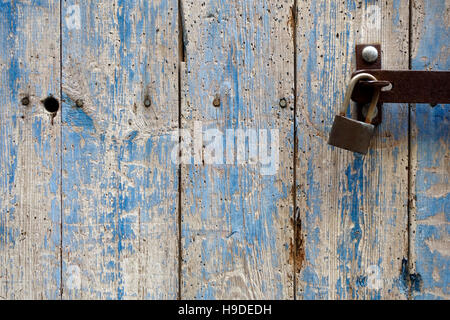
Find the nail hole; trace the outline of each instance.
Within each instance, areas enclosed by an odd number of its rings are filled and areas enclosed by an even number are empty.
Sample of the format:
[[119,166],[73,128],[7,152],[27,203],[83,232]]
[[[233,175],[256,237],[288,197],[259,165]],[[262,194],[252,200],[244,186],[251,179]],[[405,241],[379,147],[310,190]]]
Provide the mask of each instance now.
[[30,101],[28,96],[24,97],[21,99],[21,101],[22,105],[26,106],[29,105]]
[[49,112],[51,113],[55,113],[57,112],[59,108],[59,104],[58,100],[51,96],[48,97],[42,101],[43,104],[45,109]]
[[147,109],[148,108],[151,106],[151,101],[150,97],[146,96],[144,99],[144,105]]

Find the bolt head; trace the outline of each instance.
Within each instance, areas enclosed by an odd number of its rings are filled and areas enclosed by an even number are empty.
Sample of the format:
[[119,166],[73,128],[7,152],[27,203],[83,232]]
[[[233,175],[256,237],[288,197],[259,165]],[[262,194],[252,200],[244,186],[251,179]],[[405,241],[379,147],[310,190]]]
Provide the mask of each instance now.
[[369,63],[371,63],[375,62],[378,58],[378,51],[375,47],[371,46],[367,46],[363,49],[362,54],[362,56],[365,61]]

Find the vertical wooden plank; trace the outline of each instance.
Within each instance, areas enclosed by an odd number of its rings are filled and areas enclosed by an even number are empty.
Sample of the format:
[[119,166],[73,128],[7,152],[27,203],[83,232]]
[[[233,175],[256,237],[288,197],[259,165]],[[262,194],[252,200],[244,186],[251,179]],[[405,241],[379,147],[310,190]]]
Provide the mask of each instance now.
[[[40,100],[52,95],[58,99],[60,91],[59,2],[51,1],[0,1],[0,131],[0,299],[57,299],[60,294],[60,113],[51,115],[45,110]],[[29,97],[29,105],[22,105],[21,99]]]
[[170,160],[171,131],[178,128],[178,66],[177,1],[118,0],[89,2],[72,0],[63,2],[63,96],[64,100],[63,111],[63,256],[64,298],[130,299],[134,298],[173,299],[177,296],[178,251],[177,246],[177,196],[178,184],[177,165]]
[[401,275],[402,261],[407,255],[407,212],[408,114],[406,105],[384,105],[383,124],[378,127],[369,152],[365,157],[327,145],[328,136],[334,116],[340,107],[349,78],[355,67],[354,47],[358,43],[381,43],[383,67],[389,69],[408,69],[408,3],[403,1],[350,1],[299,1],[297,16],[297,80],[298,93],[297,116],[298,148],[297,177],[297,203],[300,212],[298,224],[302,231],[297,233],[304,251],[304,260],[299,262],[297,278],[297,296],[301,299],[364,299],[407,298],[407,286]]
[[[182,109],[182,128],[186,133],[182,140],[191,148],[183,152],[182,181],[182,274],[181,297],[188,299],[288,299],[293,297],[292,263],[289,258],[292,235],[293,198],[291,193],[293,181],[293,59],[292,0],[274,1],[205,1],[181,1],[185,30],[186,63],[182,81],[183,96]],[[238,138],[226,138],[227,131],[232,129],[253,130],[257,136],[267,130],[267,136],[258,141],[268,143],[268,153],[279,154],[279,168],[275,164],[273,172],[266,172],[257,155],[254,163],[237,164],[238,145]],[[279,147],[270,147],[276,136],[271,129],[279,134]],[[217,154],[210,150],[214,142],[223,146],[223,150],[216,149]],[[219,161],[214,163],[208,162],[208,155],[218,155]],[[255,143],[247,141],[245,146],[258,147]],[[216,137],[208,137],[215,130]]]
[[[432,108],[428,105],[419,104],[412,107],[411,120],[411,245],[409,278],[412,296],[417,299],[450,299],[450,242],[449,238],[450,188],[449,180],[450,166],[450,135],[449,126],[450,120],[449,105],[438,105]],[[412,4],[411,65],[414,70],[450,70],[449,48],[450,40],[450,2],[445,0],[429,1],[414,0]]]

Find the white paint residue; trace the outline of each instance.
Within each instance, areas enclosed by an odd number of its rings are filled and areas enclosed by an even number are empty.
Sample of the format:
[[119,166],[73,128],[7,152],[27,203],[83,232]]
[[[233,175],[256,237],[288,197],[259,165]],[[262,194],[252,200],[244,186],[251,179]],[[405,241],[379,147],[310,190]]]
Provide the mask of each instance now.
[[379,267],[376,265],[372,265],[367,268],[368,278],[367,284],[369,289],[371,289],[378,290],[382,288],[382,280],[380,277],[381,272]]
[[81,27],[81,20],[80,9],[79,5],[72,5],[67,8],[65,20],[67,25],[68,29],[74,29],[79,30]]
[[381,30],[382,19],[381,10],[380,6],[374,5],[369,5],[363,12],[361,27],[361,35],[363,40],[368,41],[370,37],[377,33],[377,31]]
[[68,277],[66,283],[66,287],[70,290],[79,290],[81,287],[81,271],[78,265],[70,265],[67,270]]

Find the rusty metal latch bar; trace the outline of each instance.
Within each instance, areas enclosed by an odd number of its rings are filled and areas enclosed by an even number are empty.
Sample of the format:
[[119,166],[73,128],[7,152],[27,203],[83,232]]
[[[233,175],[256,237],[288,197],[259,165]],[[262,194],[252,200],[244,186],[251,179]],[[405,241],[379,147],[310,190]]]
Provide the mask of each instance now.
[[352,100],[356,102],[358,120],[364,121],[367,111],[368,104],[376,91],[380,92],[379,100],[377,105],[376,114],[371,123],[377,125],[381,123],[383,110],[383,103],[425,103],[433,106],[440,103],[445,104],[450,104],[450,71],[424,71],[402,70],[385,70],[382,68],[381,49],[381,44],[358,44],[355,49],[356,53],[356,71],[352,74],[352,78],[356,75],[362,73],[366,73],[373,76],[378,80],[361,80],[355,87],[352,94]]
[[[376,77],[377,81],[356,84],[351,99],[358,103],[369,103],[372,97],[374,88],[381,88],[379,103],[425,103],[433,105],[441,103],[446,104],[450,103],[450,71],[422,71],[400,70],[386,70],[368,69],[366,70],[359,70],[352,75],[352,77],[360,73],[367,73]],[[392,86],[389,90],[383,91],[389,84]]]

